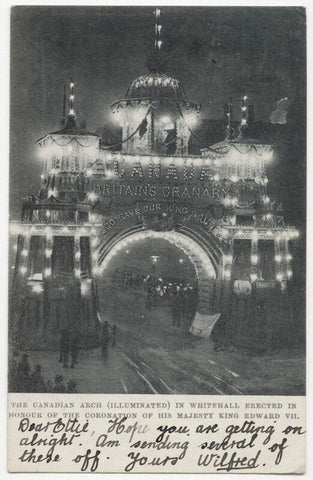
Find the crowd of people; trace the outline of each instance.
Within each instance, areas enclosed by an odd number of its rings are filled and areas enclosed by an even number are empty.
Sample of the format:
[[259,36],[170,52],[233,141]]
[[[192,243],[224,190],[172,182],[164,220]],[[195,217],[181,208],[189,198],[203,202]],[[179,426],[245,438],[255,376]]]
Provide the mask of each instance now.
[[138,271],[127,269],[117,268],[113,275],[113,282],[120,287],[144,292],[146,296],[146,308],[150,310],[156,307],[163,306],[169,307],[172,313],[173,326],[179,327],[191,320],[194,314],[197,300],[197,292],[195,287],[189,283],[172,279],[164,279],[152,274],[146,275]]
[[197,296],[196,289],[192,286],[193,285],[175,282],[167,282],[160,278],[149,276],[145,279],[147,293],[146,300],[146,308],[150,310],[155,307],[160,306],[166,306],[170,308],[172,315],[172,325],[178,327],[182,324],[185,326],[186,324],[193,316],[195,308]]
[[38,364],[32,369],[29,363],[27,353],[20,354],[18,351],[14,351],[9,361],[9,373],[8,377],[9,383],[9,392],[34,393],[77,393],[77,383],[71,378],[65,385],[63,376],[59,374],[55,375],[53,380],[45,379],[42,372],[42,368],[41,364]]
[[113,274],[113,281],[116,285],[136,290],[142,290],[144,287],[144,283],[146,276],[142,273],[126,269],[117,268]]
[[[16,350],[14,350],[9,359],[9,370],[8,374],[9,392],[50,393],[77,393],[77,384],[75,380],[69,379],[66,384],[62,374],[56,374],[53,380],[45,379],[42,370],[42,365],[38,364],[32,369],[29,363],[29,355],[26,353],[21,353]],[[63,329],[61,332],[59,345],[60,349],[60,354],[58,362],[61,363],[63,368],[75,368],[78,362],[78,358],[80,343],[78,332],[71,332],[67,329]],[[116,325],[111,326],[106,320],[102,326],[100,339],[101,345],[101,354],[104,362],[108,357],[109,343],[114,347],[116,343]]]

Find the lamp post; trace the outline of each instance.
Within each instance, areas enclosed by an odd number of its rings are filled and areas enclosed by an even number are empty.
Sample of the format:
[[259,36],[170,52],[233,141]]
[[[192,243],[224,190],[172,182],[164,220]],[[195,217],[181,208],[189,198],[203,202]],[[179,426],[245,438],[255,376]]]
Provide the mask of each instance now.
[[159,260],[160,256],[155,255],[151,255],[150,258],[151,258],[153,267],[152,272],[154,273],[156,272],[156,268],[158,260]]

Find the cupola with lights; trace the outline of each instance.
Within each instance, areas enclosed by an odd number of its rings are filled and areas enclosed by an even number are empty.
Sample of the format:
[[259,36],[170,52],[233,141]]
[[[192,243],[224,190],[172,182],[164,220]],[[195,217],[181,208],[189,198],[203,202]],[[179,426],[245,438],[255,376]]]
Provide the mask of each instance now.
[[160,9],[155,8],[155,34],[154,51],[148,58],[146,64],[150,72],[133,80],[128,88],[124,98],[116,102],[112,106],[113,115],[122,127],[123,131],[122,146],[122,152],[132,154],[188,155],[188,144],[190,133],[189,126],[196,123],[201,109],[201,105],[188,100],[184,89],[180,81],[165,74],[165,59],[162,53],[162,45],[161,34],[162,26],[160,22],[161,13]]

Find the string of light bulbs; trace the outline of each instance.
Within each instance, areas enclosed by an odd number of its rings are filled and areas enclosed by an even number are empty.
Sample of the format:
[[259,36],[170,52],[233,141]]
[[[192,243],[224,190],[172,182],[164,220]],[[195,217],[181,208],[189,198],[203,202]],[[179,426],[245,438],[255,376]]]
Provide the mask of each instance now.
[[156,50],[160,50],[162,46],[161,33],[162,26],[160,23],[160,18],[161,12],[160,8],[156,8],[155,11],[155,42],[154,46]]
[[74,105],[74,97],[75,99],[74,92],[74,87],[75,85],[72,79],[69,86],[70,86],[69,104],[69,116],[71,116],[75,118]]
[[82,144],[76,137],[71,138],[68,142],[64,143],[59,143],[56,139],[51,136],[51,140],[56,144],[61,147],[65,147],[69,145],[70,143],[75,142],[80,146],[84,148],[89,148],[95,144],[95,142],[93,142],[87,145]]

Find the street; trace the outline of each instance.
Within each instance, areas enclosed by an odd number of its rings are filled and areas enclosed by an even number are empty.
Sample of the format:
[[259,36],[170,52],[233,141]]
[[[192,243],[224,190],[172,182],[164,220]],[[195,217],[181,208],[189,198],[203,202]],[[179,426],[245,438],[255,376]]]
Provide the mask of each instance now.
[[116,346],[109,342],[106,360],[102,357],[101,348],[89,349],[84,348],[84,338],[80,342],[77,365],[73,368],[63,368],[58,351],[28,351],[28,360],[32,370],[40,363],[45,382],[53,383],[56,375],[62,375],[65,387],[70,380],[76,382],[75,390],[79,393],[181,394],[228,395],[300,395],[305,393],[304,387],[305,383],[304,374],[305,355],[296,348],[277,351],[266,351],[260,354],[233,346],[216,348],[211,339],[194,337],[188,331],[188,325],[173,326],[170,305],[160,301],[153,308],[147,308],[145,293],[119,288],[103,280],[101,286],[100,305],[101,318],[116,326]]
[[[63,368],[61,363],[58,363],[59,353],[51,351],[45,352],[39,351],[29,352],[29,364],[33,369],[37,363],[41,364],[44,378],[52,382],[57,374],[62,375],[65,386],[71,379],[76,382],[77,393],[172,394],[237,395],[277,394],[286,395],[292,392],[299,395],[304,393],[304,380],[301,376],[305,355],[299,355],[295,352],[285,351],[278,354],[269,353],[262,356],[251,356],[248,352],[224,350],[215,351],[212,344],[206,339],[195,339],[189,334],[175,333],[176,342],[169,343],[169,335],[164,345],[155,345],[151,340],[143,346],[141,337],[135,340],[128,334],[118,329],[116,346],[109,345],[107,359],[103,360],[100,348],[89,350],[80,350],[77,365],[73,368]],[[182,349],[176,349],[180,345]]]

